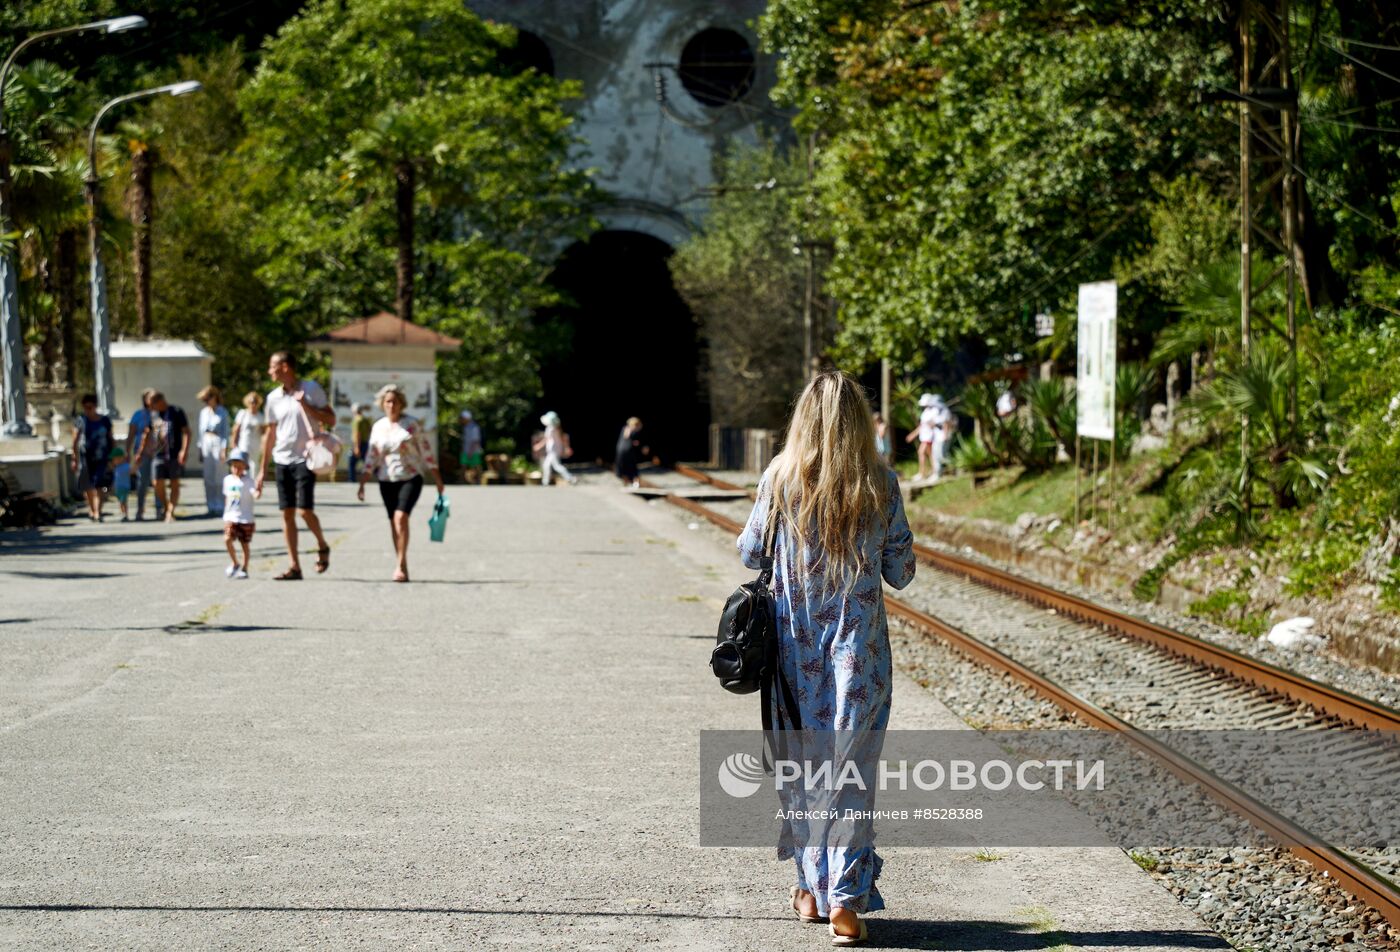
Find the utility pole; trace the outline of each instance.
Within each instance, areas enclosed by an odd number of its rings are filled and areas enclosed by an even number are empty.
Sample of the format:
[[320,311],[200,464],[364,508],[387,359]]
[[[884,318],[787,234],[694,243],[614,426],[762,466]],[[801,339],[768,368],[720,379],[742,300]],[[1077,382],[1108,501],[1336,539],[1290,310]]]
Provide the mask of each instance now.
[[[1239,31],[1241,56],[1238,93],[1240,150],[1240,351],[1242,363],[1249,360],[1256,327],[1279,334],[1288,346],[1290,365],[1288,416],[1291,433],[1296,436],[1298,419],[1297,294],[1301,285],[1309,307],[1299,214],[1297,91],[1291,74],[1288,0],[1240,0]],[[1285,284],[1283,328],[1258,310],[1255,302],[1282,277]],[[1241,414],[1241,484],[1247,514],[1250,506],[1250,421],[1247,414]],[[1261,240],[1258,248],[1278,254],[1281,260],[1256,282],[1253,257],[1255,237]]]

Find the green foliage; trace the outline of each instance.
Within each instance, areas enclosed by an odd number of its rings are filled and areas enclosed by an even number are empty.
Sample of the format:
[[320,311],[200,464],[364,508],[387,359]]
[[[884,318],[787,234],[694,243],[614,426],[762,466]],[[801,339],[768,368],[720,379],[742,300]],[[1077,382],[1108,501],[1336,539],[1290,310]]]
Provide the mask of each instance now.
[[970,385],[962,394],[962,410],[977,420],[986,451],[1001,465],[1019,465],[1030,471],[1042,471],[1050,468],[1055,464],[1057,453],[1057,442],[1055,434],[1046,420],[1036,413],[1024,414],[1017,413],[1004,417],[997,415],[996,403],[1000,392],[997,385],[989,380]]
[[[835,239],[836,253],[826,278],[844,308],[837,358],[851,364],[885,355],[914,365],[928,346],[947,347],[973,333],[994,353],[1026,352],[1033,338],[1026,311],[1039,303],[1064,305],[1076,281],[1114,273],[1115,261],[1137,258],[1158,195],[1153,178],[1169,181],[1187,157],[1220,155],[1230,132],[1195,102],[1191,90],[1203,78],[1229,82],[1228,48],[1211,4],[1100,3],[1088,8],[1000,2],[907,5],[896,2],[837,3],[832,0],[780,0],[771,4],[762,24],[768,46],[784,51],[779,94],[804,109],[801,121],[823,133],[817,191]],[[1128,337],[1155,321],[1153,303],[1126,287],[1119,322]]]
[[[1316,453],[1316,440],[1306,441],[1290,419],[1289,388],[1294,364],[1286,349],[1274,339],[1256,343],[1245,362],[1227,368],[1194,393],[1186,409],[1204,423],[1238,431],[1240,417],[1248,417],[1250,441],[1248,446],[1251,486],[1245,488],[1238,458],[1232,465],[1220,460],[1213,464],[1217,477],[1235,485],[1232,506],[1239,507],[1253,499],[1245,496],[1256,480],[1268,489],[1273,506],[1283,511],[1315,497],[1329,479],[1328,468]],[[1309,391],[1316,392],[1316,380],[1306,381],[1300,400],[1307,398]],[[1312,453],[1305,450],[1305,442],[1313,442]],[[1217,456],[1229,450],[1217,450]]]
[[718,187],[703,229],[679,247],[669,263],[677,290],[696,317],[708,345],[708,371],[712,418],[723,425],[776,428],[784,423],[792,396],[803,385],[803,308],[805,265],[794,244],[805,231],[802,206],[786,187],[804,174],[801,158],[766,144],[756,147],[737,145],[717,164]]
[[[1238,213],[1229,198],[1228,181],[1211,180],[1189,173],[1176,179],[1159,182],[1156,187],[1157,197],[1146,204],[1147,224],[1152,240],[1129,273],[1132,278],[1150,282],[1165,300],[1180,301],[1186,297],[1187,290],[1203,272],[1238,248]],[[1235,273],[1237,290],[1238,268]]]
[[1033,379],[1025,381],[1021,387],[1022,394],[1031,414],[1042,422],[1061,446],[1072,449],[1076,438],[1077,428],[1077,407],[1075,390],[1064,378],[1056,376],[1047,380]]
[[485,22],[456,0],[315,0],[266,44],[261,65],[238,99],[251,131],[242,153],[250,173],[249,197],[261,210],[250,237],[264,263],[257,273],[272,291],[275,311],[295,341],[302,329],[318,330],[386,308],[394,299],[396,228],[393,167],[406,161],[417,171],[415,320],[465,341],[462,352],[444,360],[439,372],[443,413],[468,404],[491,431],[514,427],[540,391],[530,314],[558,299],[546,280],[559,247],[588,233],[595,194],[586,174],[576,168],[577,146],[564,105],[579,89],[538,74],[506,75],[497,63],[500,52],[515,40],[512,28]]
[[998,458],[979,437],[975,435],[971,437],[959,436],[950,454],[950,459],[957,472],[962,473],[983,472],[997,467],[1000,462]]
[[[247,133],[236,100],[246,77],[244,50],[237,43],[199,58],[181,60],[180,74],[205,84],[199,95],[154,100],[141,120],[144,137],[159,144],[160,159],[155,176],[156,218],[152,232],[152,327],[159,336],[194,339],[214,356],[213,380],[227,390],[230,404],[236,403],[247,389],[258,389],[271,351],[299,345],[304,336],[288,333],[287,325],[274,314],[272,295],[256,273],[262,262],[244,237],[256,226],[257,212],[242,195],[245,177],[238,150]],[[114,325],[130,333],[135,331],[135,314],[117,313]]]
[[924,391],[923,381],[913,375],[904,375],[894,381],[891,388],[891,410],[892,424],[901,430],[907,431],[915,429],[919,422],[919,412],[918,401]]
[[1235,587],[1217,589],[1204,598],[1192,602],[1187,609],[1187,614],[1209,620],[1221,625],[1230,627],[1243,633],[1255,637],[1262,635],[1268,626],[1267,616],[1249,611],[1251,602],[1248,590],[1248,574],[1246,573]]
[[1141,435],[1146,408],[1145,403],[1155,384],[1155,371],[1137,362],[1119,362],[1116,367],[1115,382],[1115,406],[1114,451],[1118,460],[1127,459],[1137,438]]

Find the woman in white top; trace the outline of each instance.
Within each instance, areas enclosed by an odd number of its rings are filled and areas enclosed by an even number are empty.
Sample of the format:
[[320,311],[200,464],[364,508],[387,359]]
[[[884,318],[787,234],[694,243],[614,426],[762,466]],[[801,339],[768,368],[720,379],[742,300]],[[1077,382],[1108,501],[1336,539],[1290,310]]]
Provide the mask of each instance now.
[[221,515],[223,511],[223,463],[228,450],[230,430],[228,410],[222,405],[220,388],[210,385],[201,390],[196,397],[206,405],[200,411],[198,419],[198,444],[201,456],[207,511],[212,514]]
[[533,448],[537,453],[543,453],[541,468],[543,485],[550,486],[554,473],[560,476],[570,485],[577,483],[577,478],[572,475],[561,461],[573,455],[568,435],[562,429],[561,419],[558,413],[550,410],[539,419],[545,427],[544,433],[535,441]]
[[439,496],[444,494],[444,485],[430,443],[419,421],[404,414],[407,404],[406,396],[399,386],[391,384],[380,389],[375,399],[385,415],[374,423],[370,432],[369,447],[359,479],[358,498],[363,502],[365,495],[365,483],[371,474],[378,478],[381,497],[389,518],[397,562],[393,581],[408,582],[407,552],[409,541],[409,517],[422,491],[425,471],[434,479]]
[[[941,474],[942,453],[948,432],[951,414],[939,395],[926,393],[920,397],[919,404],[921,409],[918,428],[907,435],[906,442],[919,441],[918,454],[918,471],[916,482],[931,479],[937,481]],[[926,473],[926,466],[932,471]]]
[[260,456],[264,420],[261,412],[263,400],[261,394],[250,390],[243,399],[243,409],[239,410],[234,419],[232,441],[236,448],[242,451],[247,458],[250,472],[256,471]]

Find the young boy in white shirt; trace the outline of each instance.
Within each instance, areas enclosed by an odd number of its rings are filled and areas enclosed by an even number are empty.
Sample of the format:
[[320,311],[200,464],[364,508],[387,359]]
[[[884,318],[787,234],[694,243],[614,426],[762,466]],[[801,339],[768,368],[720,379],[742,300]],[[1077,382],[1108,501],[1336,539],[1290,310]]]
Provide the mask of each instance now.
[[[247,454],[239,449],[234,449],[228,456],[229,474],[224,478],[223,487],[224,511],[224,538],[231,562],[225,573],[227,577],[234,579],[247,579],[250,555],[250,545],[255,529],[254,504],[256,494],[254,481],[250,475]],[[241,544],[243,558],[241,567],[235,550],[235,541]]]

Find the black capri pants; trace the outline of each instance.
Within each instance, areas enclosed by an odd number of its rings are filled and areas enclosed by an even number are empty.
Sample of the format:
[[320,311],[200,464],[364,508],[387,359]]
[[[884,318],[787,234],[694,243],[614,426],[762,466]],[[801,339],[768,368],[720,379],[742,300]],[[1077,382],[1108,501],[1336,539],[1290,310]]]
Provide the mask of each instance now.
[[395,512],[411,513],[422,492],[424,481],[420,474],[408,480],[397,482],[382,480],[378,483],[381,497],[388,516],[392,519]]

